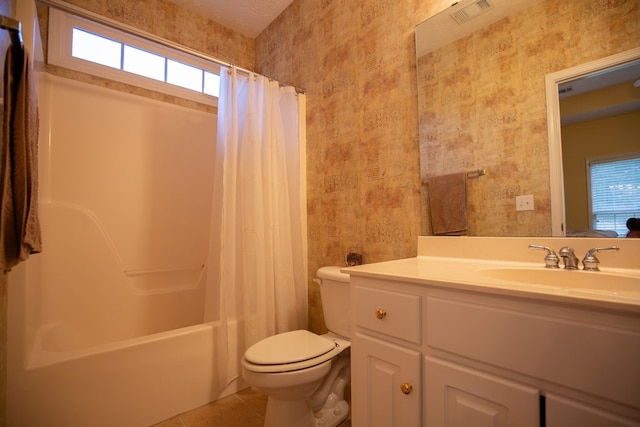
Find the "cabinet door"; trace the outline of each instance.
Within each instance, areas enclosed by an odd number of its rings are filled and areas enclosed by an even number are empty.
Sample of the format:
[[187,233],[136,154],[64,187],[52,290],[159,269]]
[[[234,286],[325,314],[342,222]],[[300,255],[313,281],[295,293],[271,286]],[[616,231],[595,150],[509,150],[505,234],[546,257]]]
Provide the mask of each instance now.
[[548,427],[640,427],[640,421],[634,421],[612,414],[600,409],[560,396],[553,394],[547,394],[546,399],[546,418]]
[[382,341],[356,332],[352,340],[351,364],[352,368],[352,418],[354,426],[371,427],[419,427],[421,423],[421,353],[416,351]]
[[540,402],[539,393],[537,389],[479,371],[430,357],[425,357],[426,424],[430,426],[457,427],[463,426],[488,427],[516,426],[521,427],[540,427]]

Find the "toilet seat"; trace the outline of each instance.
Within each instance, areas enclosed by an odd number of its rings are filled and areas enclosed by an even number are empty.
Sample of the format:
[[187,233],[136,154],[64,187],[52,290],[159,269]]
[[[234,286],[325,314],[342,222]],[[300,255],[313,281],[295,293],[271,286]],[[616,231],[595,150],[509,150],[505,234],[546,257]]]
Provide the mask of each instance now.
[[342,350],[337,342],[317,335],[306,330],[297,330],[279,334],[263,339],[246,350],[242,363],[244,368],[254,372],[274,373],[279,372],[286,372],[308,368],[322,363],[338,355]]

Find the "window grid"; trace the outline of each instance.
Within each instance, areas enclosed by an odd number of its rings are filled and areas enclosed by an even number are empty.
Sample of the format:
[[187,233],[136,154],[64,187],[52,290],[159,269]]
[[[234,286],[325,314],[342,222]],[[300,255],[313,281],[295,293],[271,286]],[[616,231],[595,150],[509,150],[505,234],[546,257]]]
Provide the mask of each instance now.
[[[187,89],[211,95],[205,91],[204,70],[189,64],[183,63],[132,45],[123,43],[101,35],[90,33],[79,27],[74,27],[72,51],[76,52],[75,57],[99,64],[108,66],[106,59],[102,59],[99,53],[104,50],[96,48],[98,41],[107,40],[120,45],[120,70],[172,84]],[[93,36],[95,49],[85,52],[75,48],[79,42],[77,34],[89,34]],[[162,58],[162,67],[159,66],[160,61],[156,58]],[[90,39],[85,38],[84,42],[88,44]]]
[[[48,63],[100,77],[183,98],[216,107],[219,88],[219,73],[220,65],[215,61],[200,57],[189,52],[122,31],[114,27],[88,20],[70,13],[52,9],[49,18],[49,48]],[[138,49],[163,57],[162,63],[161,80],[146,77],[143,72],[135,73],[125,71],[127,59],[126,48]],[[90,38],[103,40],[108,45],[106,49],[95,48],[92,44],[93,40],[88,43],[89,48],[84,48],[84,54],[73,51],[77,32]],[[189,76],[196,81],[186,84],[187,78],[179,76],[172,80],[167,69],[167,60],[171,60],[189,67]],[[106,54],[105,49],[112,55],[110,64],[104,65],[94,59]],[[142,65],[138,67],[143,71],[147,68]],[[213,77],[215,84],[210,83]]]

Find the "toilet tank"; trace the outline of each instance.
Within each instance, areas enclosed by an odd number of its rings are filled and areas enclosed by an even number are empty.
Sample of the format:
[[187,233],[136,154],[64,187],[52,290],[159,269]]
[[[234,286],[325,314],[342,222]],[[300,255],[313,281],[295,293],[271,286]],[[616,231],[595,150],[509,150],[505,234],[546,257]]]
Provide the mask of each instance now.
[[319,280],[324,319],[326,325],[329,331],[349,339],[350,335],[350,319],[351,315],[350,306],[350,292],[349,285],[350,275],[340,272],[341,267],[332,266],[318,268],[317,275]]

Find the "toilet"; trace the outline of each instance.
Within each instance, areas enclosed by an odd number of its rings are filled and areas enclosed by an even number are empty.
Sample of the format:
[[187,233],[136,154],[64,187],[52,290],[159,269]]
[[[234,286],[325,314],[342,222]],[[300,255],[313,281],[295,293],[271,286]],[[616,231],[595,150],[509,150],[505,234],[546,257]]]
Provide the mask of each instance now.
[[318,270],[315,282],[319,282],[324,317],[329,333],[318,335],[305,330],[297,330],[279,334],[263,339],[247,349],[241,361],[243,379],[258,390],[268,395],[264,427],[335,427],[349,416],[349,405],[344,399],[344,389],[350,382],[350,314],[349,275],[340,272],[340,267],[323,267]]

